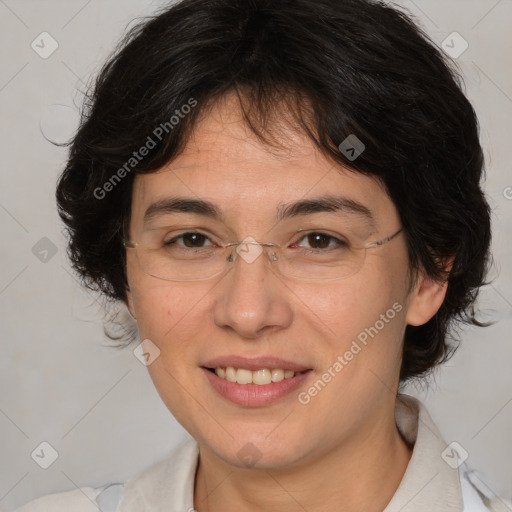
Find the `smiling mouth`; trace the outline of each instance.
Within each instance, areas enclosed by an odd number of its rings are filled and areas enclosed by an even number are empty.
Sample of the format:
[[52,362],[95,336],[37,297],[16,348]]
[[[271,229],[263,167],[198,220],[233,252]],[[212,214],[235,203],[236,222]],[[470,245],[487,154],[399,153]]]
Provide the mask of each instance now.
[[270,384],[280,382],[286,379],[290,379],[311,370],[296,372],[292,370],[275,368],[274,369],[264,368],[254,371],[242,368],[226,367],[218,367],[214,368],[205,368],[215,374],[220,378],[230,382],[245,385],[250,384],[261,385],[261,386]]

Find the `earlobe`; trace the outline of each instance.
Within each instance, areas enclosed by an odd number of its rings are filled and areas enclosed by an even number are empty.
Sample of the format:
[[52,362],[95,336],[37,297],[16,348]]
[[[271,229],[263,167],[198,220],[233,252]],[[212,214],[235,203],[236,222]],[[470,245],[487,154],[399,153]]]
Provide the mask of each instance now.
[[420,275],[418,279],[415,287],[411,294],[408,310],[406,316],[406,321],[408,325],[418,326],[422,325],[429,321],[437,312],[443,303],[447,291],[448,283],[446,280],[441,282],[433,279],[425,275]]
[[430,320],[437,312],[441,306],[445,296],[448,282],[442,283],[437,282],[427,277],[421,279],[413,294],[413,296],[410,302],[406,317],[407,324],[415,326],[419,326],[424,324]]
[[441,280],[432,278],[426,274],[424,270],[420,270],[417,275],[417,279],[413,290],[410,295],[409,305],[406,316],[406,320],[407,324],[414,326],[424,325],[435,315],[441,306],[445,298],[448,286],[448,276],[453,266],[455,255],[440,259],[437,264],[444,270],[445,278]]

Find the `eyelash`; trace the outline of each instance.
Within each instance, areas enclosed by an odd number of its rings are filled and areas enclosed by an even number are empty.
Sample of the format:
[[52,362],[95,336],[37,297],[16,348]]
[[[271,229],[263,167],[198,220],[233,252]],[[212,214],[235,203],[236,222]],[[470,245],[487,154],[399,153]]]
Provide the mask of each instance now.
[[[321,231],[311,231],[302,235],[302,237],[291,245],[295,245],[301,242],[309,236],[314,234],[315,235],[320,235],[329,239],[329,246],[331,241],[335,241],[339,247],[347,247],[349,244],[345,241]],[[183,240],[184,236],[194,234],[200,235],[209,240],[211,239],[208,236],[200,232],[192,231],[186,232],[174,237],[170,240],[163,242],[164,247],[168,247],[176,244],[177,240],[181,239]],[[309,252],[326,252],[328,249],[312,249],[301,247]],[[203,249],[206,247],[191,248],[180,246],[184,249],[189,250],[199,249]]]

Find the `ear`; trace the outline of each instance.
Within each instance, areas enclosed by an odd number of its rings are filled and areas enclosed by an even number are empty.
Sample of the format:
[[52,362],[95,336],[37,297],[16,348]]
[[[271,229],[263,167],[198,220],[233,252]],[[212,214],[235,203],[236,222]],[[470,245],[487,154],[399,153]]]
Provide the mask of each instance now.
[[[437,312],[443,303],[446,293],[448,285],[447,280],[441,282],[433,279],[425,274],[424,272],[420,272],[416,283],[409,300],[409,305],[406,316],[406,321],[408,325],[418,326],[422,325],[429,321]],[[445,264],[445,270],[449,271],[453,265],[453,257]]]

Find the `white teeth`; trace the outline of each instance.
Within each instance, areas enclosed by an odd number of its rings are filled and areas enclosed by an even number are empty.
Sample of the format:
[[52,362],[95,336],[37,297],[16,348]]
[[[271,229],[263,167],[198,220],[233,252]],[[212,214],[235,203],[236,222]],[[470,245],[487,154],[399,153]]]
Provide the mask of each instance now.
[[280,369],[273,369],[271,378],[272,382],[279,382],[283,380],[284,378],[284,370]]
[[238,369],[236,373],[236,379],[237,383],[242,384],[251,384],[253,381],[253,374],[254,373],[249,370],[242,369]]
[[285,379],[289,379],[302,372],[295,373],[293,370],[273,369],[261,369],[256,371],[252,371],[245,369],[238,369],[231,367],[224,368],[218,366],[215,370],[216,375],[231,382],[235,382],[239,384],[247,384],[266,385],[272,382],[279,382]]
[[262,369],[254,372],[252,372],[252,381],[254,384],[263,385],[269,384],[272,382],[270,370],[266,369]]
[[237,372],[236,371],[235,369],[231,367],[227,367],[226,370],[226,374],[225,376],[226,380],[230,381],[231,382],[237,382],[236,377]]

